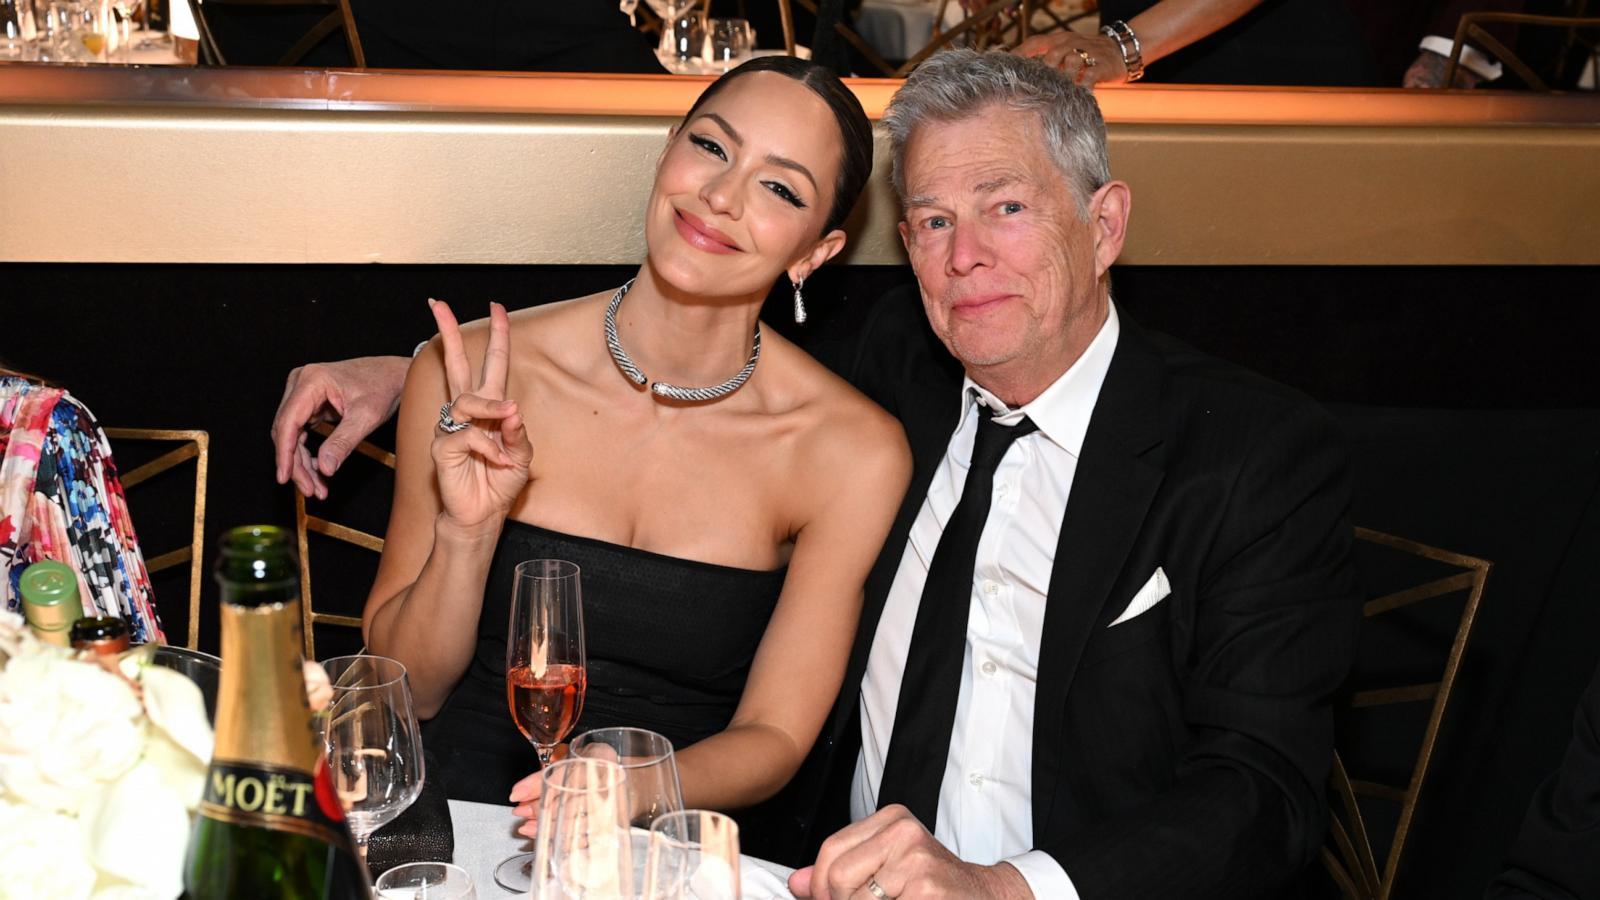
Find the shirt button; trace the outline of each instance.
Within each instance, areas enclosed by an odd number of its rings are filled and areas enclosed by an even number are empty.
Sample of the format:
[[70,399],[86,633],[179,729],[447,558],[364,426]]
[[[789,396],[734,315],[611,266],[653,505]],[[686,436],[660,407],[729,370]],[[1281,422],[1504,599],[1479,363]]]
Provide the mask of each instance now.
[[1009,485],[1003,482],[997,486],[997,495],[1004,498],[1009,492]]
[[994,676],[999,668],[994,661],[989,660],[982,663],[981,670],[985,676]]
[[971,785],[975,787],[982,787],[985,779],[983,775],[979,773],[971,773],[968,780]]
[[999,585],[993,581],[985,581],[983,589],[985,594],[992,596],[998,595],[999,590]]

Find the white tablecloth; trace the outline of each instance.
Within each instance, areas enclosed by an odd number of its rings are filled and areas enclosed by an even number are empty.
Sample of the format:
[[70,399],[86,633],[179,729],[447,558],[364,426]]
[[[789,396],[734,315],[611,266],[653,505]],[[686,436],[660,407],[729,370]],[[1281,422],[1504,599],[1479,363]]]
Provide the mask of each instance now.
[[[532,850],[531,842],[515,833],[520,821],[508,806],[449,800],[449,808],[453,827],[455,846],[454,863],[467,870],[474,880],[478,900],[499,900],[516,895],[496,885],[493,874],[498,863],[515,854]],[[741,869],[742,900],[793,900],[786,886],[786,880],[792,869],[745,855]]]

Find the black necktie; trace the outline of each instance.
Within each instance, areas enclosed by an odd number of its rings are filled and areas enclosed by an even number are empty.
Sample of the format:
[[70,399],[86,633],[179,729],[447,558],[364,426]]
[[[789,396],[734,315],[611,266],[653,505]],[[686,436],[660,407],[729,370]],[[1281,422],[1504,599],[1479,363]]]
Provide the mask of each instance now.
[[969,469],[959,503],[947,523],[934,553],[919,605],[900,690],[893,729],[878,795],[878,807],[902,802],[930,830],[935,827],[940,789],[948,757],[959,691],[978,544],[990,510],[995,470],[1015,440],[1038,429],[1027,417],[1014,426],[999,425],[982,408]]

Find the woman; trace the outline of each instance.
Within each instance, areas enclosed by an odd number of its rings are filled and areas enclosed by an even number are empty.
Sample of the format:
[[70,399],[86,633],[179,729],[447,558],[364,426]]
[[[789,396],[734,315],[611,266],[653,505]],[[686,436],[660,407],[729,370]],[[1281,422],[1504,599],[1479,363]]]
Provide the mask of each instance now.
[[0,608],[21,612],[18,579],[29,564],[48,559],[68,564],[79,572],[79,592],[87,615],[114,616],[127,620],[132,641],[164,643],[149,581],[107,439],[89,411],[66,391],[0,365],[0,602]]
[[[579,730],[631,724],[662,732],[676,744],[685,803],[692,807],[739,808],[768,798],[790,779],[816,737],[840,684],[859,611],[861,588],[909,479],[909,456],[898,423],[790,343],[758,326],[759,308],[781,274],[799,284],[845,244],[840,226],[870,172],[871,130],[856,100],[832,73],[806,61],[772,56],[744,64],[710,86],[666,141],[645,213],[646,259],[634,278],[616,290],[508,314],[496,304],[488,321],[459,330],[444,304],[432,304],[441,332],[411,367],[400,412],[396,495],[384,555],[363,619],[371,651],[403,660],[451,797],[499,803],[536,758],[505,706],[504,662],[511,570],[521,560],[546,556],[573,560],[582,568],[590,681]],[[666,384],[708,390],[675,400]]]

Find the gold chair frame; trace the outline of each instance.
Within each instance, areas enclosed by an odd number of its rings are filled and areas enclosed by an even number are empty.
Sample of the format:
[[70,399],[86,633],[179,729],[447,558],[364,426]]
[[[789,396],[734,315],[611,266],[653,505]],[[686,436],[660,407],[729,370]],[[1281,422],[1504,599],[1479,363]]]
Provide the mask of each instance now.
[[[308,537],[313,532],[381,554],[384,546],[384,538],[307,513],[305,495],[296,488],[295,495],[296,530],[300,577],[303,642],[306,659],[316,659],[314,627],[320,623],[361,629],[361,617],[319,612],[314,610]],[[396,454],[364,441],[357,445],[356,452],[391,469],[395,468]],[[332,430],[330,426],[322,424],[314,427],[314,431],[326,437]]]
[[185,563],[189,565],[189,610],[186,647],[191,650],[198,649],[205,517],[206,513],[206,490],[209,460],[209,433],[198,430],[144,429],[136,428],[104,428],[108,439],[166,442],[180,442],[179,446],[137,467],[118,473],[125,491],[191,459],[196,461],[193,519],[190,544],[145,560],[147,573],[153,574]]
[[[1462,571],[1365,602],[1362,615],[1369,619],[1422,601],[1467,591],[1467,598],[1439,681],[1358,691],[1349,700],[1352,709],[1433,700],[1433,704],[1407,786],[1398,787],[1352,778],[1336,750],[1330,782],[1343,807],[1343,819],[1337,810],[1330,810],[1330,836],[1339,853],[1325,846],[1321,855],[1327,869],[1345,897],[1354,900],[1390,900],[1400,861],[1444,715],[1492,564],[1485,560],[1440,549],[1365,528],[1355,528],[1355,538],[1461,569]],[[1398,803],[1400,809],[1393,838],[1380,868],[1357,801],[1358,796],[1376,797]]]
[[[1552,89],[1525,62],[1485,29],[1483,24],[1504,23],[1523,25],[1562,27],[1571,29],[1571,37],[1575,37],[1578,28],[1600,28],[1600,17],[1535,15],[1531,14],[1495,12],[1464,13],[1458,23],[1450,56],[1443,80],[1444,86],[1452,85],[1460,66],[1460,60],[1465,42],[1471,39],[1516,73],[1533,91],[1548,92]],[[1600,53],[1591,48],[1591,58],[1600,57]]]
[[365,55],[349,0],[188,0],[199,34],[202,57],[208,64],[226,66],[227,62],[212,33],[204,12],[206,4],[246,6],[326,6],[335,7],[292,46],[279,60],[278,65],[295,65],[319,43],[336,29],[343,27],[347,47],[356,68],[366,68]]

